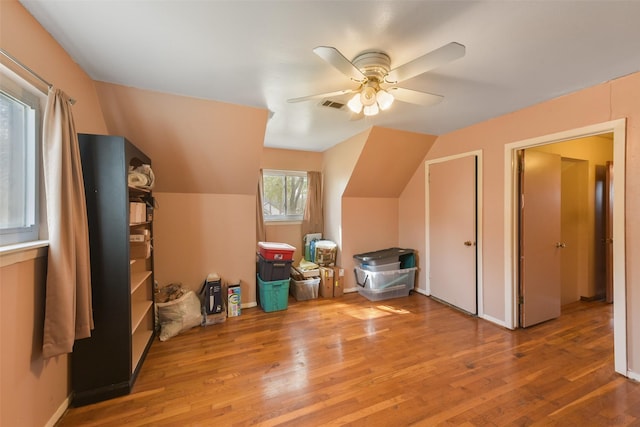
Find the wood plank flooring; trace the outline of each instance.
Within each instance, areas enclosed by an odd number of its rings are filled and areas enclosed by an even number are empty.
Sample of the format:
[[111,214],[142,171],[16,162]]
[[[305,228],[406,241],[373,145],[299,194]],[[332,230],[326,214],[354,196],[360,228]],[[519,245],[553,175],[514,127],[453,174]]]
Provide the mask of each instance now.
[[62,426],[329,426],[425,426],[446,425],[469,426],[589,426],[640,425],[640,385],[613,372],[612,305],[599,302],[578,302],[563,308],[561,318],[524,330],[511,331],[470,316],[419,294],[373,303],[354,293],[338,298],[297,302],[290,298],[288,310],[266,313],[259,308],[244,309],[241,316],[217,325],[193,329],[166,342],[154,342],[131,395],[79,408],[70,408],[57,425]]

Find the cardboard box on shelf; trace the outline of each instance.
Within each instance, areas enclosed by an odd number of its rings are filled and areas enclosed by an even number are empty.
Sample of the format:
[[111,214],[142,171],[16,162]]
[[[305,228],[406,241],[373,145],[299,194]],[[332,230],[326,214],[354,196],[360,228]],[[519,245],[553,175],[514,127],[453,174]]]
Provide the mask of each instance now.
[[146,204],[141,202],[130,202],[130,209],[129,213],[130,215],[129,222],[132,224],[144,223],[146,220]]
[[149,240],[141,242],[130,242],[130,253],[129,255],[130,259],[145,259],[151,257],[151,245]]

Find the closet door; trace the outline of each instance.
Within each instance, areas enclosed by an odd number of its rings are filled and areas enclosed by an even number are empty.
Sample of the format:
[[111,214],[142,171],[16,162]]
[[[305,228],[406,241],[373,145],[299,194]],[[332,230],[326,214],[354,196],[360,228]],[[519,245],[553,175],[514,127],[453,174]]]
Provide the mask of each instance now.
[[561,316],[561,261],[562,251],[565,245],[561,240],[561,157],[556,154],[526,150],[522,152],[520,212],[521,217],[520,226],[520,323],[522,327],[527,327]]
[[477,256],[476,235],[477,199],[476,182],[477,156],[468,156],[428,165],[429,181],[429,247],[430,261],[429,284],[431,295],[447,303],[473,314],[477,314]]

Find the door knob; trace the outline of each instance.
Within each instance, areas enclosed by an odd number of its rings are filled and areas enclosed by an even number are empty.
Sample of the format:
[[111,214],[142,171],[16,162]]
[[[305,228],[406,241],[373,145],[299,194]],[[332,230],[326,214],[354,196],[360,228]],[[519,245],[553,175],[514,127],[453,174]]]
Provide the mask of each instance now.
[[465,241],[464,244],[466,246],[472,246],[474,243],[471,241]]
[[557,242],[555,246],[557,247],[555,248],[565,248],[566,246],[567,245],[563,242]]

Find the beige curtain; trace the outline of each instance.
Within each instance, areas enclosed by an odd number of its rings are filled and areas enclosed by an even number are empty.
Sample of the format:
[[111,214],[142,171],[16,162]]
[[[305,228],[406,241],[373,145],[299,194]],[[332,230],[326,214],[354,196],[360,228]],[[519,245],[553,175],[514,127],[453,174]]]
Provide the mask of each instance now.
[[262,242],[266,241],[266,233],[264,221],[263,210],[263,202],[262,198],[263,190],[263,173],[261,168],[259,175],[256,202],[257,200],[256,209],[256,242]]
[[93,326],[91,299],[91,285],[88,229],[84,188],[77,135],[68,96],[58,89],[53,88],[49,92],[47,105],[44,115],[43,138],[43,159],[49,240],[43,347],[43,356],[47,358],[71,352],[75,339],[89,337]]
[[323,233],[324,224],[322,190],[322,177],[321,172],[311,171],[307,173],[308,190],[307,193],[307,199],[301,229],[303,239],[306,234],[313,233]]

